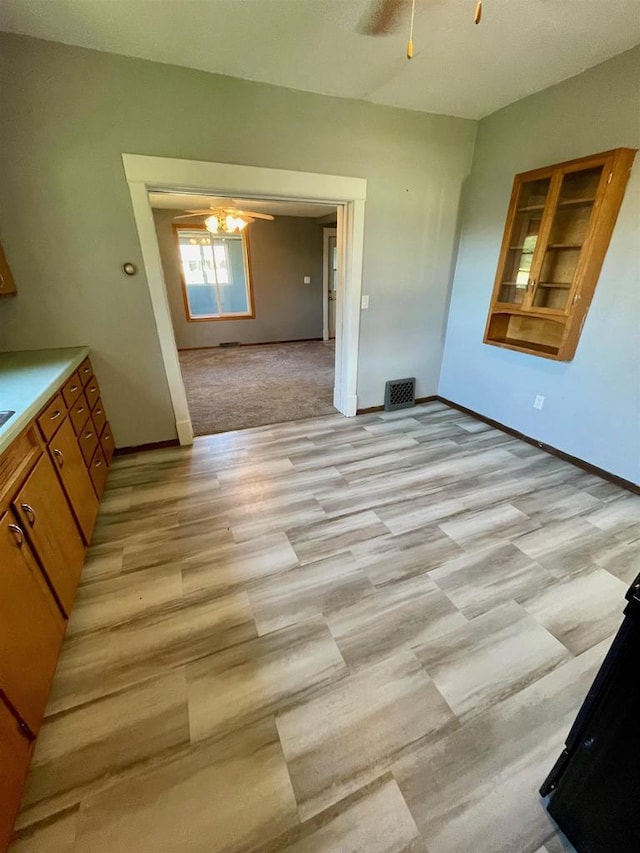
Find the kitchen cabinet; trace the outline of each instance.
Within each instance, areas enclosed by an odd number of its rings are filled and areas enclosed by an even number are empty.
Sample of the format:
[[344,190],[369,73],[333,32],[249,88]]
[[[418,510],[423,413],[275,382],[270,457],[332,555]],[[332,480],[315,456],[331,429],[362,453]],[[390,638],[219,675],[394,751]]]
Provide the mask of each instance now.
[[[85,350],[0,353],[0,397],[15,409],[15,416],[0,427],[0,852],[7,849],[34,743],[41,726],[63,638],[83,566],[85,550],[90,541],[114,448],[113,440],[94,371]],[[30,391],[32,382],[39,383],[37,392]]]
[[0,564],[3,574],[0,601],[0,690],[9,700],[34,736],[39,730],[55,670],[64,632],[64,619],[53,599],[24,532],[11,512],[5,512],[0,519]]
[[574,357],[582,328],[592,298],[621,204],[636,150],[621,148],[516,175],[513,187],[484,338],[485,343],[561,361],[569,361]]
[[0,695],[0,850],[6,850],[9,845],[13,825],[18,809],[33,747],[33,743],[21,726]]
[[12,501],[12,506],[21,527],[38,556],[48,580],[66,616],[70,613],[84,560],[85,546],[51,461],[47,455],[43,454],[32,472]]
[[50,442],[48,448],[50,456],[56,467],[61,482],[82,532],[85,542],[89,545],[98,510],[98,498],[92,484],[81,450],[70,420],[66,418]]
[[1,244],[0,245],[0,296],[13,295],[17,293],[16,285]]

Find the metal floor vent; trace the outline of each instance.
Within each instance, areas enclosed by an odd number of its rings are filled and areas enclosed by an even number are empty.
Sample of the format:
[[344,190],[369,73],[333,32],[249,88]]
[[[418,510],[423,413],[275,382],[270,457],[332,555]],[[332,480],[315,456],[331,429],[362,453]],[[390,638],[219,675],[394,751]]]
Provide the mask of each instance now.
[[385,396],[384,409],[387,411],[398,409],[411,407],[415,405],[415,378],[404,378],[406,379],[392,380],[387,381],[385,387]]

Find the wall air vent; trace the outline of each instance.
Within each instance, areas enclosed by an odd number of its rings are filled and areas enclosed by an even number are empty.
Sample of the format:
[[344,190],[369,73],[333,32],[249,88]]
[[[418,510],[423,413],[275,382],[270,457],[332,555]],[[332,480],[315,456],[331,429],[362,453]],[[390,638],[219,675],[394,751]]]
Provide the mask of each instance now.
[[406,379],[391,380],[387,381],[385,387],[385,394],[384,409],[387,411],[411,407],[415,405],[415,378],[404,378]]

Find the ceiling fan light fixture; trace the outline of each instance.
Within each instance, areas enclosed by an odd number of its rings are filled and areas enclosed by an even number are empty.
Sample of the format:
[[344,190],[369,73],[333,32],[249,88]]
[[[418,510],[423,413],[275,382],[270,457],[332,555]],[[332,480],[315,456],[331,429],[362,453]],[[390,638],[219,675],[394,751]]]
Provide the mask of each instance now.
[[229,234],[241,231],[249,224],[247,221],[230,213],[220,212],[207,217],[204,221],[205,226],[210,233],[217,234]]
[[205,226],[209,232],[216,234],[219,233],[219,218],[216,214],[211,216],[207,217],[204,221]]

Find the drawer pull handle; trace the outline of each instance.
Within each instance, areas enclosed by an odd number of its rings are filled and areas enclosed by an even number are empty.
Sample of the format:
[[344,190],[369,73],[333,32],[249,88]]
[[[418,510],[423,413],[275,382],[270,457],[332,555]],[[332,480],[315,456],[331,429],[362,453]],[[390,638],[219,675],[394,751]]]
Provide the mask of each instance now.
[[100,408],[97,408],[96,411],[96,415],[101,415],[103,412],[104,411]]
[[64,464],[64,458],[63,453],[61,450],[57,449],[53,449],[53,453],[57,460],[60,468],[62,468]]
[[89,390],[90,393],[93,393],[97,391],[97,390],[96,386],[92,386]]
[[74,392],[79,389],[78,388],[79,386],[75,384],[69,389],[71,393],[72,392]]
[[22,548],[24,541],[24,534],[22,530],[18,525],[14,524],[9,524],[8,528],[15,537],[17,547]]
[[85,435],[84,437],[85,439],[89,439],[93,436],[93,432],[92,431],[88,431]]
[[90,368],[88,367],[84,367],[82,372],[86,374],[89,373],[90,373]]
[[21,507],[26,516],[31,527],[35,525],[36,520],[36,516],[34,510],[30,505],[26,503],[22,503]]
[[85,411],[85,407],[83,406],[81,406],[76,409],[77,414],[80,414]]
[[95,465],[96,468],[100,467],[102,465],[102,461],[103,460],[100,459],[96,460]]
[[61,415],[62,414],[60,410],[56,410],[50,417],[51,420],[55,420],[58,419]]

